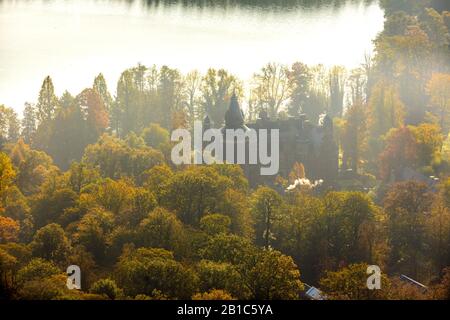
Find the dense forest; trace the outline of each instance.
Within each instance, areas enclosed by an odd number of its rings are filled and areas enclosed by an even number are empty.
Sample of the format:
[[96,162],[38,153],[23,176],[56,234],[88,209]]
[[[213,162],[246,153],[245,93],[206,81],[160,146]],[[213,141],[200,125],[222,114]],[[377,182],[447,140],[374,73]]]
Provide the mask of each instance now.
[[[298,62],[288,66],[271,62],[255,73],[251,83],[245,83],[224,69],[209,69],[205,74],[195,71],[184,74],[167,66],[162,67],[138,65],[123,72],[117,82],[116,95],[112,96],[101,73],[95,78],[92,85],[75,96],[67,91],[58,98],[50,75],[45,78],[35,103],[26,103],[21,117],[11,108],[0,104],[0,299],[302,299],[307,284],[319,288],[328,299],[450,299],[450,13],[443,2],[382,0],[386,26],[374,41],[375,51],[359,69],[347,70],[343,67],[311,66]],[[226,164],[174,166],[170,158],[171,147],[170,132],[177,128],[192,129],[193,122],[208,115],[216,127],[221,126],[233,92],[237,94],[248,122],[254,121],[263,110],[272,118],[287,118],[302,113],[316,123],[324,112],[332,117],[339,149],[339,178],[323,189],[307,182],[308,172],[297,162],[288,176],[278,176],[272,184],[252,188],[239,165]],[[370,290],[366,287],[367,265],[379,265],[382,271],[382,290]],[[77,264],[81,270],[81,291],[66,288],[66,267]],[[402,273],[426,285],[426,290],[400,279]]]

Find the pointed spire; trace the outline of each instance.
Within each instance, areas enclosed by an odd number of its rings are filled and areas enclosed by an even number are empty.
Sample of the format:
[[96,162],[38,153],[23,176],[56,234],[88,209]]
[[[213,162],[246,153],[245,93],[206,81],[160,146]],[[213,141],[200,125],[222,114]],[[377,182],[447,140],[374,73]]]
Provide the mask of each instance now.
[[243,114],[239,106],[239,105],[235,91],[234,91],[232,96],[231,96],[229,108],[226,112],[225,117],[225,127],[228,128],[239,128],[243,126],[244,124],[244,119]]
[[210,118],[208,114],[207,114],[203,120],[203,128],[204,130],[209,129],[212,127],[212,123]]

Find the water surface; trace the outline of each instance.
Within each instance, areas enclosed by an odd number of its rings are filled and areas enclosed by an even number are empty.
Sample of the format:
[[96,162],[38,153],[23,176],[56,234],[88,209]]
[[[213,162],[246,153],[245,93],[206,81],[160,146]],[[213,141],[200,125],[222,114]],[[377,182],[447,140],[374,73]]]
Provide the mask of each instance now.
[[102,71],[113,94],[120,74],[123,70],[138,63],[161,66],[165,64],[185,72],[195,69],[204,72],[210,67],[227,69],[244,80],[250,79],[252,74],[269,61],[289,64],[299,60],[308,64],[341,65],[351,68],[358,66],[363,60],[365,54],[372,52],[372,40],[383,27],[383,13],[376,1],[276,1],[276,5],[256,5],[257,1],[217,1],[215,6],[209,1],[137,1],[63,0],[43,1],[0,1],[0,102],[21,111],[25,101],[35,102],[43,79],[47,74],[52,77],[58,95],[66,89],[73,94],[79,93],[83,88],[91,85],[96,74]]

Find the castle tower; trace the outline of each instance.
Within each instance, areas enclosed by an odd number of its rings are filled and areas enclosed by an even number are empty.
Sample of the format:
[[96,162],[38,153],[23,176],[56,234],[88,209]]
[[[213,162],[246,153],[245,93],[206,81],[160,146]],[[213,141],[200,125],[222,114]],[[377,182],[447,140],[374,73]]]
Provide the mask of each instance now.
[[[250,130],[244,123],[244,116],[242,111],[239,105],[237,97],[234,92],[230,100],[230,104],[228,109],[225,114],[225,125],[221,129],[222,134],[224,138],[224,147],[223,154],[226,154],[228,148],[233,148],[234,158],[233,163],[237,163],[237,151],[242,147],[242,143],[247,144],[243,147],[245,147],[246,152],[245,159],[248,159],[248,141],[239,141],[233,137],[230,138],[226,133],[227,130],[236,130],[240,129],[246,132]],[[246,166],[244,164],[244,171],[246,170],[245,168]]]
[[318,155],[318,161],[320,173],[326,184],[332,184],[337,177],[338,171],[338,149],[337,145],[335,141],[333,129],[333,121],[331,117],[327,114],[321,118],[319,125],[322,129],[322,137]]
[[212,122],[209,116],[210,115],[206,115],[204,119],[203,120],[202,127],[203,125],[203,130],[207,130],[211,128],[212,128]]
[[246,130],[247,128],[244,124],[244,118],[242,110],[241,110],[235,93],[234,92],[231,98],[229,107],[225,114],[225,128],[228,129],[238,129],[240,128]]

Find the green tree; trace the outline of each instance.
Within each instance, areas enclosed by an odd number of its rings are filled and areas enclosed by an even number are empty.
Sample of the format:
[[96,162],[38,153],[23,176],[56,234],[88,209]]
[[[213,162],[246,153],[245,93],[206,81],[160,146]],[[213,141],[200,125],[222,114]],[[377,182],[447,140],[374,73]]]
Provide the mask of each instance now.
[[429,217],[425,220],[427,243],[429,246],[429,253],[435,267],[435,271],[438,275],[446,266],[450,264],[450,209],[449,205],[450,197],[449,198],[450,183],[449,179],[444,180],[439,187],[439,193],[433,202]]
[[4,299],[10,299],[14,297],[15,286],[14,279],[16,274],[18,262],[16,258],[5,250],[0,247],[0,297]]
[[450,74],[434,73],[431,78],[426,87],[428,95],[430,96],[430,105],[433,112],[437,115],[439,119],[440,127],[444,129],[447,133],[449,124],[447,119],[450,109]]
[[151,212],[156,208],[157,204],[156,198],[153,193],[149,191],[144,188],[135,188],[132,195],[131,204],[131,209],[126,211],[119,217],[118,222],[124,225],[129,226],[134,228],[136,226],[144,219],[148,216],[149,212]]
[[97,167],[102,177],[119,178],[123,171],[123,164],[126,160],[128,149],[122,140],[110,135],[104,134],[99,138],[96,144],[93,144],[86,147],[82,162],[87,164],[90,167]]
[[412,181],[394,184],[388,191],[384,199],[384,208],[387,214],[388,220],[388,237],[391,250],[389,260],[391,270],[408,274],[417,279],[419,272],[423,266],[424,253],[425,247],[425,220],[431,208],[432,195],[430,193],[426,184]]
[[269,116],[269,117],[276,118],[278,114],[286,105],[291,89],[292,82],[289,78],[289,70],[286,66],[273,63],[269,63],[262,68],[260,72],[255,74],[253,77],[254,86],[253,91],[255,95],[257,110],[265,110]]
[[76,299],[80,299],[80,293],[69,290],[66,286],[66,282],[67,276],[64,274],[58,274],[45,278],[41,278],[38,280],[34,280],[26,282],[20,287],[18,291],[18,295],[24,300],[60,300],[67,299],[71,300]]
[[245,299],[248,298],[250,293],[248,289],[243,285],[241,276],[237,270],[236,267],[228,263],[215,262],[206,260],[202,260],[196,265],[196,269],[199,279],[199,286],[200,292],[207,292],[215,289],[222,290],[229,293],[234,297],[241,299]]
[[5,105],[0,105],[0,144],[6,142],[16,142],[19,137],[20,133],[20,122],[17,117],[17,113],[12,109],[4,106]]
[[250,299],[263,300],[295,300],[299,298],[299,294],[304,288],[303,284],[300,280],[300,272],[290,256],[286,256],[275,250],[270,249],[261,251],[256,253],[254,258],[247,264],[240,267],[244,285],[251,291]]
[[200,223],[200,228],[205,232],[210,235],[214,235],[220,233],[227,233],[230,231],[231,219],[227,216],[219,214],[208,214],[201,218]]
[[216,205],[216,200],[221,193],[222,187],[222,179],[212,168],[204,167],[197,167],[195,166],[187,170],[175,173],[168,181],[162,198],[163,205],[168,208],[175,211],[183,223],[197,226],[200,220],[206,213],[214,210]]
[[170,298],[186,299],[190,299],[197,287],[197,277],[194,272],[173,259],[172,253],[163,249],[147,248],[141,248],[134,251],[124,253],[120,258],[117,266],[116,273],[119,285],[123,287],[125,294],[133,296],[140,294],[145,294],[151,296],[155,289]]
[[330,102],[330,106],[329,110],[332,117],[341,117],[343,112],[344,100],[344,96],[346,77],[346,71],[344,67],[338,66],[334,66],[329,73],[329,80]]
[[164,162],[164,157],[161,152],[152,148],[142,145],[131,145],[132,139],[125,141],[109,135],[103,134],[96,143],[86,147],[82,162],[86,163],[91,168],[99,167],[98,168],[102,176],[116,179],[125,176],[132,177],[141,183],[143,173],[151,168]]
[[16,174],[10,159],[7,155],[0,151],[0,212],[4,205],[6,194],[12,186]]
[[60,107],[56,110],[55,117],[52,121],[47,124],[48,130],[47,143],[48,143],[45,149],[57,165],[64,170],[66,170],[72,161],[79,161],[87,144],[95,141],[87,125],[84,112],[81,107],[74,98],[70,98],[68,105],[64,107]]
[[177,253],[179,253],[183,246],[184,236],[183,225],[174,214],[162,208],[157,208],[149,213],[147,218],[140,223],[138,230],[138,234],[139,242],[145,247],[149,247],[162,248]]
[[70,249],[70,242],[61,226],[55,223],[52,223],[38,230],[34,236],[31,245],[30,243],[33,256],[38,257],[52,261],[58,264],[62,264],[66,263],[67,259]]
[[96,203],[97,203],[106,210],[112,212],[117,218],[126,211],[129,210],[132,204],[133,194],[135,190],[131,182],[125,179],[121,179],[116,181],[108,178],[101,182],[95,185],[95,189],[91,191]]
[[375,45],[376,55],[375,60],[378,71],[386,78],[394,79],[398,96],[404,104],[405,120],[406,124],[417,124],[423,121],[425,113],[424,105],[426,104],[425,87],[425,82],[428,77],[429,70],[429,66],[435,58],[434,51],[432,47],[432,43],[426,33],[419,24],[407,25],[406,30],[400,35],[389,36],[381,33],[375,41]]
[[147,99],[145,96],[144,87],[145,86],[144,79],[144,75],[147,68],[139,64],[137,67],[126,70],[122,73],[117,84],[117,98],[112,110],[113,129],[118,136],[123,136],[132,131],[136,131],[140,128],[141,124],[139,117],[142,113],[143,107]]
[[121,297],[123,293],[121,289],[117,287],[117,286],[114,280],[107,278],[105,279],[101,279],[94,283],[90,289],[89,291],[92,293],[107,296],[109,299],[114,300]]
[[36,108],[33,104],[29,103],[25,103],[24,112],[23,110],[22,129],[21,135],[23,138],[25,143],[29,144],[33,143],[33,139],[36,132],[37,126],[37,112]]
[[57,266],[53,263],[49,261],[45,260],[41,258],[34,258],[26,265],[20,269],[17,273],[17,280],[19,284],[24,283],[28,281],[39,280],[61,273]]
[[392,85],[385,82],[386,81],[378,82],[373,89],[371,97],[369,101],[368,129],[371,137],[376,138],[385,134],[392,128],[399,127],[403,122],[404,105],[400,99],[396,90]]
[[219,262],[229,263],[237,265],[244,263],[247,258],[251,257],[251,253],[256,250],[256,249],[249,240],[235,235],[220,233],[208,239],[206,243],[201,249],[201,255],[203,259]]
[[202,115],[209,115],[216,127],[219,127],[223,124],[225,113],[228,108],[231,96],[234,91],[238,93],[242,91],[241,86],[237,78],[223,69],[218,70],[214,69],[208,69],[207,74],[202,78],[201,95]]
[[381,282],[381,290],[369,290],[366,285],[368,274],[366,273],[368,264],[363,263],[358,264],[352,264],[338,271],[327,271],[324,276],[320,281],[320,287],[328,299],[339,300],[364,300],[385,299],[387,298],[386,293],[390,285],[389,281],[386,276],[382,275]]
[[169,130],[177,127],[174,122],[174,117],[177,112],[182,112],[184,105],[184,96],[183,98],[184,86],[183,80],[178,70],[164,66],[160,69],[159,78],[157,91],[158,95],[158,110],[160,117],[160,123]]
[[275,220],[279,219],[280,211],[280,207],[282,204],[282,199],[276,191],[265,186],[261,186],[253,193],[251,203],[253,215],[255,220],[256,242],[262,245],[267,249],[269,248],[273,239],[273,225]]
[[436,124],[423,123],[416,127],[410,126],[410,130],[411,129],[415,137],[417,144],[417,158],[419,166],[427,166],[433,163],[437,159],[439,158],[442,149],[443,143],[443,137],[440,129]]
[[276,240],[274,240],[274,247],[284,253],[292,257],[302,271],[303,278],[309,283],[316,283],[325,265],[327,252],[326,241],[326,231],[324,203],[321,199],[307,194],[297,193],[293,197],[289,202],[279,220],[274,223],[274,232],[276,235]]
[[170,142],[169,132],[158,124],[152,122],[149,126],[142,131],[142,136],[147,146],[151,147],[156,149],[161,147],[161,145],[164,145]]
[[111,213],[100,209],[92,209],[91,211],[84,215],[77,227],[74,237],[76,242],[84,246],[94,257],[97,262],[104,262],[108,237],[112,230],[114,222],[114,218]]
[[17,169],[16,183],[19,188],[26,196],[37,192],[41,187],[57,169],[53,164],[52,159],[44,152],[31,149],[29,145],[25,144],[23,140],[21,139],[11,148],[10,157],[12,162]]
[[38,101],[36,106],[37,110],[37,118],[40,124],[45,123],[53,118],[58,104],[58,100],[54,92],[54,86],[51,78],[48,75],[44,80],[40,91]]
[[327,269],[331,269],[342,263],[354,263],[371,260],[373,256],[374,241],[377,235],[375,231],[376,220],[375,219],[376,209],[371,199],[365,194],[358,192],[330,192],[323,198],[324,206],[324,238],[326,241],[325,251],[327,256],[324,262],[327,266]]
[[165,192],[166,188],[166,184],[170,179],[173,175],[173,172],[171,168],[165,164],[160,164],[162,165],[157,165],[148,170],[144,172],[144,178],[143,176],[144,183],[144,187],[150,190],[154,193],[158,203],[161,204],[162,197]]
[[107,112],[110,112],[113,102],[113,100],[108,90],[107,84],[105,79],[102,73],[100,73],[95,77],[93,85],[93,90],[98,93],[102,100],[104,106]]
[[348,108],[345,114],[345,121],[341,141],[343,151],[342,162],[343,169],[351,168],[354,173],[358,173],[362,159],[362,151],[365,146],[366,140],[366,116],[364,106],[360,104],[354,104]]
[[63,217],[64,211],[76,205],[77,196],[75,192],[67,188],[62,189],[58,189],[53,192],[49,194],[45,192],[41,193],[37,195],[33,202],[32,209],[32,214],[34,219],[34,223],[36,228],[40,228],[50,223],[55,222],[63,224]]
[[65,264],[71,247],[69,240],[61,226],[55,223],[52,223],[38,230],[35,235],[30,245],[32,250],[33,256],[42,258],[53,262],[57,264]]
[[309,99],[309,95],[310,87],[312,79],[312,75],[310,70],[307,65],[300,62],[297,62],[293,64],[288,72],[289,84],[290,91],[289,96],[288,113],[293,116],[296,116],[301,113],[304,109],[308,99]]
[[201,93],[200,91],[202,83],[202,77],[200,73],[196,70],[195,70],[188,73],[184,78],[184,84],[185,82],[184,91],[184,95],[186,99],[185,104],[188,121],[190,127],[193,127],[194,120],[198,119],[201,112],[200,108],[201,106]]
[[76,104],[76,98],[74,97],[66,90],[60,98],[59,101],[59,107],[61,107],[57,109],[61,110],[67,109],[69,108]]
[[83,188],[96,181],[100,180],[99,174],[97,170],[88,168],[87,164],[81,163],[73,162],[70,167],[67,173],[68,177],[68,183],[72,190],[78,194],[83,190]]
[[382,151],[383,145],[381,137],[387,133],[390,129],[399,127],[403,124],[404,112],[404,106],[400,98],[396,89],[385,81],[379,81],[372,89],[370,98],[368,104],[367,129],[367,153],[365,157],[369,160],[369,169],[375,169],[376,165],[375,160]]
[[319,121],[320,115],[327,111],[329,106],[330,95],[329,88],[328,73],[323,65],[318,65],[309,68],[311,73],[311,80],[308,94],[308,98],[302,108],[302,112],[306,114],[308,118],[312,123],[316,123]]
[[217,211],[222,213],[227,216],[231,218],[231,223],[230,228],[231,232],[244,237],[253,239],[254,235],[254,231],[253,224],[254,226],[253,218],[251,212],[251,208],[249,202],[249,198],[246,193],[232,188],[228,188],[224,193],[219,205]]

